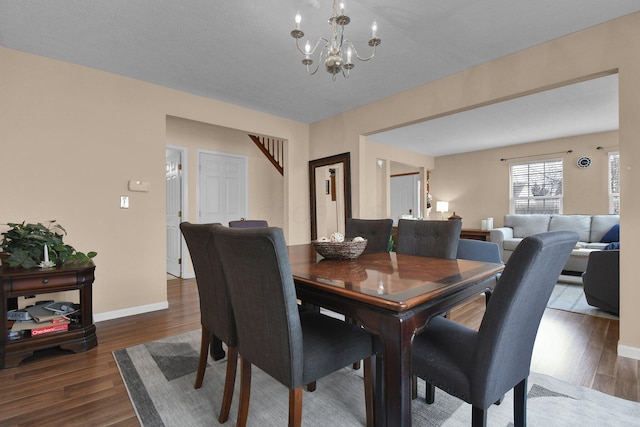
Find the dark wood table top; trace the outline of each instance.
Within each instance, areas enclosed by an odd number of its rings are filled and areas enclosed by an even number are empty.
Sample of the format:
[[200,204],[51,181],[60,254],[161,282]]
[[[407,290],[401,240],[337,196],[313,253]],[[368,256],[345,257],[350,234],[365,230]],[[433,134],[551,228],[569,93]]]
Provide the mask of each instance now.
[[376,253],[364,254],[354,260],[333,260],[325,259],[315,252],[311,244],[289,246],[288,250],[292,273],[296,281],[309,284],[335,294],[398,313],[405,311],[436,298],[444,293],[454,293],[458,288],[463,289],[467,285],[496,274],[503,269],[504,265],[464,260],[452,260],[406,255],[394,253]]

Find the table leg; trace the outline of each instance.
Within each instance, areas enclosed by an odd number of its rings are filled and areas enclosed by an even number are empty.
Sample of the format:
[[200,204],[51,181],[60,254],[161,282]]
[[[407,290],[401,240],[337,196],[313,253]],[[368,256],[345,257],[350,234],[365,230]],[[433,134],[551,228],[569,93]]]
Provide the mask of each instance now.
[[406,319],[383,316],[381,320],[380,337],[383,348],[383,380],[384,384],[380,384],[380,378],[376,378],[376,392],[383,390],[384,396],[382,404],[384,404],[383,425],[396,427],[411,426],[411,342],[415,329],[415,325]]

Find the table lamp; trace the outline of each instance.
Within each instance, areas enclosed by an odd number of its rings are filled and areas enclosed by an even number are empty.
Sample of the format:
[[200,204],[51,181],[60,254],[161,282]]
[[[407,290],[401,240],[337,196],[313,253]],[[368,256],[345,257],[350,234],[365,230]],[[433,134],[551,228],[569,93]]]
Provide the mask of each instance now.
[[444,219],[444,212],[448,212],[448,202],[444,201],[437,201],[436,206],[436,211],[441,213],[441,219]]

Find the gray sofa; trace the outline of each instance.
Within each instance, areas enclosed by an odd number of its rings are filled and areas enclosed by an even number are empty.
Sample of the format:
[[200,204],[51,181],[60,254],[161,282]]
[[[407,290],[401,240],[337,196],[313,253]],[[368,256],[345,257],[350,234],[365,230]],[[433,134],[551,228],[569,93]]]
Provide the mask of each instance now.
[[504,216],[504,226],[490,231],[490,240],[498,244],[500,249],[503,262],[507,261],[515,248],[523,238],[531,235],[549,231],[565,230],[577,232],[580,236],[580,240],[573,251],[563,270],[582,273],[586,270],[589,254],[593,251],[603,250],[608,244],[601,242],[602,238],[614,225],[619,224],[619,215],[560,215],[538,214],[512,214]]

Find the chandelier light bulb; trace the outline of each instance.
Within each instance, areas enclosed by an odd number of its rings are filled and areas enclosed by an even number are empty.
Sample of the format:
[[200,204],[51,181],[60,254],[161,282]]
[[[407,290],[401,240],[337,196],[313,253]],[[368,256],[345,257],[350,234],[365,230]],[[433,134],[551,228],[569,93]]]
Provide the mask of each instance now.
[[298,29],[300,28],[301,18],[302,20],[301,15],[299,11],[295,16],[296,29]]
[[374,19],[372,26],[372,38],[376,38],[377,32],[377,23]]
[[345,15],[345,3],[344,1],[340,3],[340,15]]
[[307,41],[305,45],[304,51],[305,49],[305,54],[308,56],[311,52],[311,46],[309,41]]

